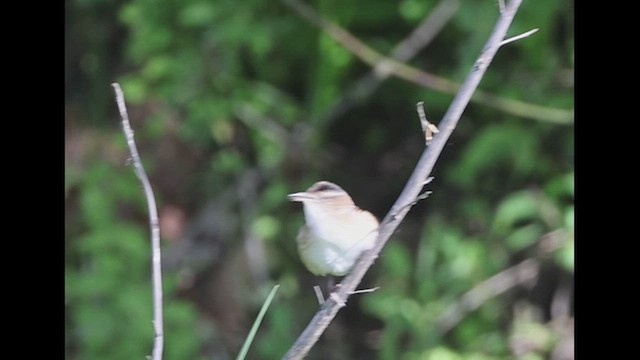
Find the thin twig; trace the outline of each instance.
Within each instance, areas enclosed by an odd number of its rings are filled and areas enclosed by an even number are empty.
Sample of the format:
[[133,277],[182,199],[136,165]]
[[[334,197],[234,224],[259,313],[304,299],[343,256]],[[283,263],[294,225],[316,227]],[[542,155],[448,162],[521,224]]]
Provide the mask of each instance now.
[[370,293],[375,291],[379,289],[381,287],[377,286],[373,288],[372,288],[356,290],[351,292],[350,295],[366,293]]
[[464,317],[468,313],[478,308],[491,298],[495,297],[520,284],[530,281],[538,276],[539,270],[539,264],[537,260],[527,259],[494,275],[475,286],[446,308],[436,321],[438,329],[444,334],[454,328]]
[[[537,259],[526,259],[517,264],[505,269],[476,285],[447,307],[438,318],[436,322],[439,329],[442,333],[446,333],[455,327],[464,317],[468,313],[478,308],[487,301],[492,298],[501,294],[518,285],[533,281],[539,275],[540,261]],[[552,253],[561,247],[565,240],[564,235],[564,231],[558,229],[545,234],[539,240],[537,246],[536,258],[545,257]]]
[[112,83],[111,86],[115,89],[116,99],[122,121],[123,130],[125,134],[135,172],[143,187],[148,207],[151,235],[152,257],[152,276],[153,298],[153,323],[155,335],[151,360],[161,360],[163,351],[163,307],[161,257],[160,242],[159,223],[156,203],[152,188],[141,161],[134,138],[134,133],[130,125],[129,118],[122,90],[118,83]]
[[[411,59],[431,42],[440,32],[444,27],[453,17],[459,6],[459,0],[441,0],[423,20],[412,32],[409,36],[397,44],[391,51],[388,57],[401,62],[405,62]],[[376,90],[380,85],[384,81],[393,74],[389,70],[386,62],[382,61],[374,66],[370,71],[352,84],[332,106],[328,110],[317,116],[318,120],[317,123],[326,124],[334,120],[343,114],[360,101],[364,99]]]
[[429,13],[427,17],[414,29],[410,35],[399,43],[391,50],[390,57],[399,61],[408,61],[416,55],[436,37],[445,26],[453,17],[458,9],[460,4],[460,0],[441,0]]
[[[499,18],[482,51],[460,89],[440,123],[440,133],[435,136],[432,143],[426,148],[401,194],[383,220],[379,228],[378,238],[374,247],[363,254],[343,281],[337,293],[337,298],[346,303],[351,292],[353,292],[377,257],[389,238],[402,221],[410,209],[404,205],[415,200],[419,195],[424,183],[432,170],[446,142],[452,133],[491,61],[492,61],[520,5],[523,0],[511,0]],[[284,359],[301,359],[306,355],[335,316],[341,307],[334,298],[328,298],[284,357]]]
[[[427,191],[422,194],[416,197],[416,199],[409,203],[401,207],[399,207],[397,211],[403,210],[404,209],[408,207],[411,207],[418,203],[420,200],[424,200],[425,199],[429,196],[431,195],[432,191]],[[429,183],[435,178],[433,177],[428,177],[423,183],[422,185],[423,187]],[[397,215],[397,214],[395,213],[390,215],[394,217]]]
[[[304,18],[321,29],[350,52],[372,67],[378,67],[378,72],[392,74],[397,77],[424,87],[432,89],[443,93],[456,94],[460,87],[458,83],[411,66],[401,61],[382,55],[345,29],[336,23],[322,16],[310,6],[299,0],[281,0],[287,5],[293,9]],[[574,111],[547,107],[518,100],[501,97],[481,90],[477,90],[471,100],[482,105],[489,106],[508,113],[522,117],[561,124],[573,124]]]
[[321,288],[317,285],[316,284],[313,288],[315,294],[319,305],[321,305],[325,302],[324,297]]
[[535,33],[539,30],[539,28],[535,28],[519,35],[511,37],[502,41],[500,44],[500,46],[502,46],[511,42],[527,37]]
[[427,120],[424,108],[424,103],[425,102],[421,101],[417,103],[417,111],[419,115],[419,118],[423,133],[425,134],[425,144],[428,145],[433,138],[433,134],[437,134],[439,131],[436,126],[432,124]]
[[[397,210],[399,212],[407,208],[413,207],[415,205],[420,201],[425,199],[429,197],[432,193],[432,191],[425,191],[425,192],[416,197],[415,200],[414,200],[407,204],[401,207]],[[398,214],[393,214],[394,218]]]

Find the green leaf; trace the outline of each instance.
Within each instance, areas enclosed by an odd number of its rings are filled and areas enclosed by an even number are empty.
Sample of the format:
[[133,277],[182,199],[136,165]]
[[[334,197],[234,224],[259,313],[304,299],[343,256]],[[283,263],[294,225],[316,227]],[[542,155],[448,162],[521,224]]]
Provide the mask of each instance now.
[[539,211],[537,195],[528,190],[513,193],[503,200],[499,205],[494,218],[493,228],[495,232],[504,236],[509,235],[519,222],[524,222],[531,221],[537,218],[539,214]]

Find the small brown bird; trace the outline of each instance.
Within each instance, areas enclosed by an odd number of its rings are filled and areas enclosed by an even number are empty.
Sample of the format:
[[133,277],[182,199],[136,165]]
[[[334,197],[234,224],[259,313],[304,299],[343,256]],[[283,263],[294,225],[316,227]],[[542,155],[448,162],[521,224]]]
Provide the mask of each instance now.
[[299,232],[296,240],[301,259],[311,273],[322,276],[329,275],[342,276],[349,272],[360,255],[365,251],[373,247],[378,234],[378,220],[371,213],[356,206],[348,193],[336,184],[326,181],[319,181],[312,185],[307,191],[289,194],[287,198],[291,201],[302,202],[306,222]]

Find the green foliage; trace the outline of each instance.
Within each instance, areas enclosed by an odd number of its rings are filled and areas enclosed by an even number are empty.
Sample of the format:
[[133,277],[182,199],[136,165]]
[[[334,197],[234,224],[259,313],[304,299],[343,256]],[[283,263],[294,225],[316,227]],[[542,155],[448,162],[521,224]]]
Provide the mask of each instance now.
[[470,187],[473,183],[477,186],[498,180],[496,178],[502,176],[501,169],[508,168],[511,174],[528,178],[536,169],[537,163],[540,162],[538,146],[535,138],[530,136],[526,129],[521,126],[512,126],[501,124],[484,126],[479,132],[474,135],[453,173],[450,178],[464,187]]
[[[77,0],[64,6],[68,18],[66,74],[65,273],[66,359],[140,359],[151,352],[152,341],[149,233],[145,197],[131,168],[126,165],[127,154],[109,84],[117,80],[123,87],[140,152],[154,187],[163,224],[171,223],[181,230],[175,237],[163,239],[163,254],[176,263],[165,268],[165,359],[234,358],[273,283],[282,284],[254,339],[248,358],[280,359],[318,307],[311,287],[325,281],[310,276],[299,260],[294,239],[302,220],[299,206],[287,203],[286,194],[304,189],[319,178],[337,182],[351,194],[357,204],[382,218],[403,187],[423,148],[414,103],[424,100],[428,118],[437,125],[453,97],[391,77],[363,100],[343,102],[346,92],[371,69],[334,40],[279,1],[134,0],[127,2]],[[358,296],[337,316],[309,359],[544,359],[566,338],[548,304],[572,288],[574,261],[574,139],[572,126],[522,118],[473,101],[469,106],[433,171],[434,181],[425,187],[434,193],[416,205],[383,251],[368,280],[381,288],[373,293]],[[567,110],[573,108],[573,2],[524,1],[508,34],[515,35],[537,27],[538,33],[501,48],[479,87],[494,96]],[[306,2],[380,53],[387,54],[440,2],[435,0],[388,2],[320,0]],[[496,1],[461,1],[457,13],[428,47],[418,53],[408,64],[459,83],[465,78],[498,16]],[[545,268],[534,283],[514,287],[464,311],[452,329],[442,330],[443,315],[470,291],[498,273],[528,258]],[[332,117],[336,103],[348,105]]]

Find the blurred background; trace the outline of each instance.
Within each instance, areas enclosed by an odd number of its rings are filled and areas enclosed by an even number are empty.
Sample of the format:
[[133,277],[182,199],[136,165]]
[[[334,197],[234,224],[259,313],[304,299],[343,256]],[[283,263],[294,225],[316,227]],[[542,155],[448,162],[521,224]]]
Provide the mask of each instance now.
[[[499,14],[497,1],[447,0],[352,1],[166,0],[66,0],[65,11],[65,359],[142,359],[151,352],[153,338],[148,215],[145,197],[131,165],[110,83],[122,84],[139,150],[157,198],[163,249],[165,359],[234,359],[270,289],[281,284],[247,357],[251,359],[280,359],[319,308],[312,287],[325,281],[308,273],[299,259],[294,239],[303,219],[300,204],[287,202],[286,193],[305,190],[317,180],[331,180],[348,191],[356,203],[382,219],[401,191],[425,146],[415,105],[423,100],[429,121],[438,124],[485,42]],[[509,32],[511,36],[539,27],[534,35],[504,46],[496,56],[431,175],[430,194],[409,212],[360,286],[381,288],[374,293],[351,296],[307,359],[573,359],[574,202],[573,1],[524,0]],[[379,66],[381,56],[394,57],[403,66]]]

